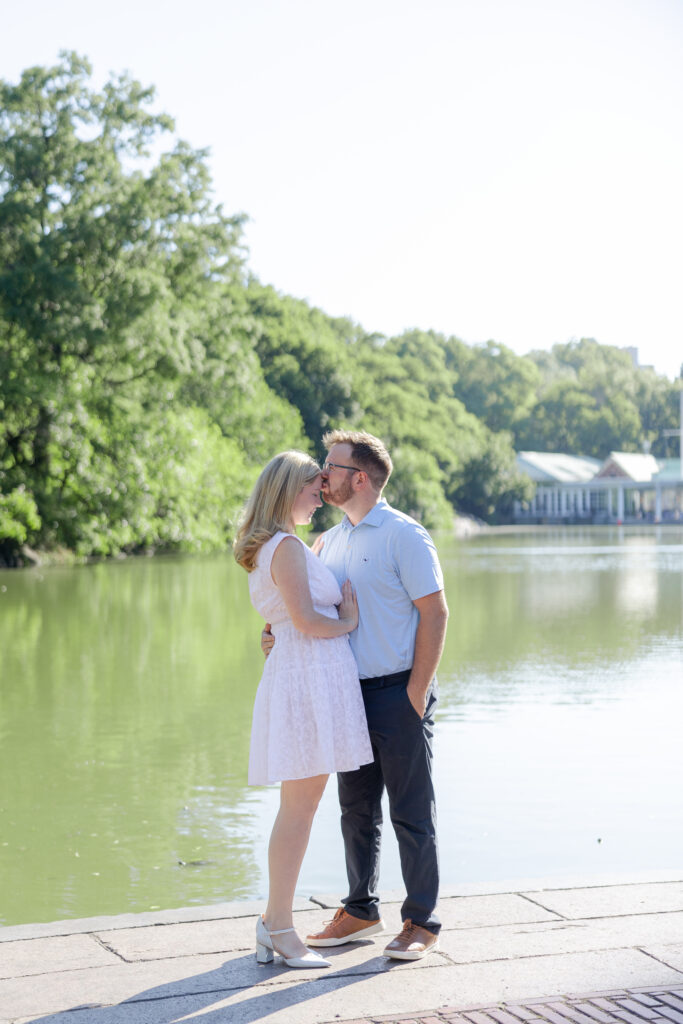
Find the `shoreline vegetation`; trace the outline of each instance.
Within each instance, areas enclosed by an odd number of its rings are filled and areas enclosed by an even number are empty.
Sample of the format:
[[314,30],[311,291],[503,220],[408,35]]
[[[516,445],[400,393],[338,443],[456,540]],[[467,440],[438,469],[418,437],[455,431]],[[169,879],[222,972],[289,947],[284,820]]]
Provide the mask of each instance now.
[[[172,555],[179,552],[150,550],[134,553],[119,552],[114,556],[94,555],[78,555],[66,549],[44,550],[34,550],[25,545],[16,554],[13,565],[0,561],[0,570],[49,568],[59,566],[93,565],[106,561],[121,561],[130,558],[146,558]],[[456,516],[449,531],[441,528],[436,534],[436,540],[445,533],[458,540],[467,541],[486,533],[495,536],[515,534],[545,534],[560,530],[585,529],[586,523],[491,524],[466,516]],[[629,533],[647,533],[657,530],[675,529],[680,531],[680,522],[644,522],[637,524],[590,524],[590,529],[617,529]],[[310,538],[314,538],[317,532],[311,532]],[[220,554],[218,549],[213,553]]]
[[[55,66],[27,68],[18,83],[0,82],[0,566],[38,559],[81,561],[154,552],[203,553],[228,548],[237,514],[260,468],[278,449],[299,448],[321,458],[320,438],[329,427],[364,428],[384,439],[396,463],[386,498],[433,530],[450,529],[459,516],[495,526],[507,522],[514,502],[529,500],[534,484],[515,467],[516,450],[564,451],[602,459],[612,450],[676,454],[669,432],[677,428],[679,383],[635,364],[627,352],[584,337],[521,357],[494,341],[475,346],[431,330],[411,329],[393,337],[368,332],[349,318],[338,318],[262,283],[250,272],[243,240],[244,214],[227,215],[214,201],[206,154],[177,139],[172,118],[154,110],[154,91],[122,74],[95,90],[87,58],[64,52]],[[319,526],[331,525],[333,512],[324,508]]]
[[[172,554],[172,552],[159,552],[152,550],[131,554],[120,552],[113,556],[79,556],[74,552],[63,548],[50,550],[41,549],[35,550],[24,544],[14,555],[14,564],[6,564],[0,558],[0,569],[31,568],[96,564],[104,560],[121,560],[131,557],[139,558],[154,557],[160,554]],[[483,532],[504,529],[503,527],[494,527],[472,517],[464,516],[455,516],[450,531],[451,535],[458,539],[467,539]],[[313,529],[306,533],[306,541],[313,540],[320,531]]]

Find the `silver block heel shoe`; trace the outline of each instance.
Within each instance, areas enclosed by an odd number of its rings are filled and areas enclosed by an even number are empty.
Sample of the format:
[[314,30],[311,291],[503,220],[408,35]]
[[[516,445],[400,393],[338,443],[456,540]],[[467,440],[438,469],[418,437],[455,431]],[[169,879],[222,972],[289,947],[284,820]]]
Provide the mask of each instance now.
[[[256,928],[256,958],[258,963],[265,964],[273,961],[275,952],[280,952],[273,946],[272,936],[295,931],[294,927],[270,931],[266,927],[262,917],[258,917]],[[296,957],[288,958],[283,956],[284,962],[288,967],[297,968],[322,968],[331,966],[331,962],[325,959],[314,951],[308,950],[303,957]]]

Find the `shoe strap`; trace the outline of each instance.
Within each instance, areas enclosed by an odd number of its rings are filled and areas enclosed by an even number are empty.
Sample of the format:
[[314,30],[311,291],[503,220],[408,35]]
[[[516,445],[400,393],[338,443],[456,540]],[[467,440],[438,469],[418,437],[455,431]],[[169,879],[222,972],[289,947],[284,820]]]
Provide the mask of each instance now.
[[293,927],[277,930],[272,930],[268,932],[270,936],[282,934],[290,932],[294,932],[296,929]]

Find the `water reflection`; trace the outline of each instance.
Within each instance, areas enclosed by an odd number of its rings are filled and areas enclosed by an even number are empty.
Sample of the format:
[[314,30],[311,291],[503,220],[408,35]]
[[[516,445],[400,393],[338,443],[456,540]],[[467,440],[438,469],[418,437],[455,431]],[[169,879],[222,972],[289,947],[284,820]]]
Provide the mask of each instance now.
[[4,573],[0,630],[2,813],[0,821],[5,888],[1,915],[5,921],[60,917],[201,902],[223,893],[225,898],[249,893],[257,873],[247,827],[249,800],[246,773],[251,698],[261,656],[252,643],[258,621],[245,606],[241,582],[228,559],[198,560],[156,559],[36,573]]
[[650,538],[633,538],[619,545],[601,545],[571,544],[572,534],[568,532],[569,543],[560,548],[554,543],[519,546],[516,537],[510,545],[503,539],[470,543],[455,550],[448,561],[449,593],[455,596],[456,613],[449,627],[448,647],[449,663],[504,669],[540,657],[574,664],[633,655],[656,636],[681,637],[681,545],[655,545]]
[[[264,892],[265,847],[278,789],[246,787],[251,706],[261,667],[258,618],[248,603],[245,575],[226,556],[202,559],[139,559],[80,568],[0,573],[0,870],[5,883],[0,918],[4,923],[170,907],[260,895]],[[679,746],[683,661],[681,650],[683,531],[576,530],[483,535],[468,542],[439,540],[452,615],[442,667],[436,757],[444,883],[589,870],[636,870],[674,866],[683,854],[683,827],[675,810],[683,779]],[[345,874],[333,782],[324,798],[302,874],[301,893],[339,891]],[[388,835],[382,871],[383,888],[401,885],[394,840]]]

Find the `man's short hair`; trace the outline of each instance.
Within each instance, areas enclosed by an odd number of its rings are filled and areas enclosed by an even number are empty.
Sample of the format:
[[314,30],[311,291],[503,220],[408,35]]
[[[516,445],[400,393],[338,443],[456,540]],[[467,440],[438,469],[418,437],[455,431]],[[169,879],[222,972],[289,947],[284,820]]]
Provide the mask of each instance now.
[[327,451],[337,444],[347,444],[351,446],[352,460],[357,467],[367,473],[373,486],[380,493],[388,481],[393,468],[393,464],[387,448],[381,440],[367,432],[361,431],[331,430],[323,436],[322,441]]

